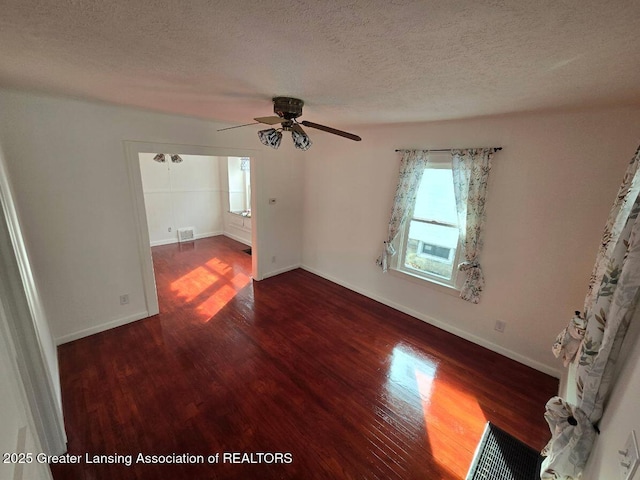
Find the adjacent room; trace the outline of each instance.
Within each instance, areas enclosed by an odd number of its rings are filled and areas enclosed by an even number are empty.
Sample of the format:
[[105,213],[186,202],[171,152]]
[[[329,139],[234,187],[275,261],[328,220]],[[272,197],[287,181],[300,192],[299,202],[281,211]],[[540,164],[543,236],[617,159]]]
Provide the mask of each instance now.
[[636,34],[640,11],[637,1],[529,2],[272,2],[22,2],[4,2],[0,46],[0,353],[2,480],[328,478],[485,480],[503,478],[639,480],[635,458],[640,419],[635,406],[640,390],[640,314],[637,310],[640,230],[640,42]]
[[150,247],[221,235],[225,235],[251,247],[251,177],[249,157],[222,157],[198,155],[191,155],[140,153],[138,157],[141,177],[141,186],[144,197],[146,221]]

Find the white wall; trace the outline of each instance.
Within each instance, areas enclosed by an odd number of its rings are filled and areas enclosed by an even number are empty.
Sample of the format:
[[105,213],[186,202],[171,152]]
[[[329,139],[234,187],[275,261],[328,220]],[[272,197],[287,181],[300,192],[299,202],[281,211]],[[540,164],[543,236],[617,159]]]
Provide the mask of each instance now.
[[150,242],[152,246],[178,242],[177,229],[185,227],[194,227],[196,238],[202,238],[223,233],[221,186],[220,170],[218,157],[182,154],[183,163],[172,163],[168,156],[166,163],[160,163],[153,160],[155,153],[141,153],[139,156]]
[[[162,144],[205,145],[237,150],[239,155],[255,157],[256,202],[264,212],[259,222],[261,273],[265,276],[297,266],[301,260],[301,166],[293,147],[284,146],[277,151],[261,145],[251,127],[218,133],[219,124],[201,120],[73,100],[0,90],[0,137],[22,218],[25,241],[31,255],[33,271],[40,285],[43,303],[54,336],[58,342],[67,341],[140,318],[146,314],[142,277],[141,256],[137,244],[136,217],[128,176],[123,141],[134,140]],[[119,295],[130,294],[130,304],[119,305]],[[268,197],[278,197],[278,205],[267,205]]]
[[[279,165],[270,162],[257,172],[257,178],[252,167],[252,182],[265,186],[260,188],[260,203],[266,205],[259,213],[257,228],[267,244],[271,246],[270,253],[266,252],[260,253],[262,261],[272,268],[265,268],[264,278],[289,270],[292,265],[301,266],[302,238],[303,172],[302,159],[307,152],[296,150],[290,156],[279,158]],[[288,245],[298,245],[300,250],[291,249]],[[275,199],[275,203],[269,203],[269,199]],[[289,144],[284,148],[295,148]]]
[[[362,143],[343,140],[326,141],[321,135],[314,135],[314,145],[305,155],[303,263],[305,268],[413,315],[548,373],[559,376],[560,364],[550,354],[550,344],[575,310],[582,308],[587,283],[607,216],[627,164],[637,147],[640,129],[640,110],[620,108],[594,111],[517,115],[432,123],[385,126],[351,129],[363,137]],[[474,305],[426,284],[418,284],[392,274],[383,274],[375,264],[385,238],[398,173],[399,155],[393,151],[397,148],[440,148],[502,145],[504,150],[496,154],[489,187],[485,244],[481,259],[486,278],[486,289],[480,304]],[[507,323],[503,335],[493,330],[497,319]]]

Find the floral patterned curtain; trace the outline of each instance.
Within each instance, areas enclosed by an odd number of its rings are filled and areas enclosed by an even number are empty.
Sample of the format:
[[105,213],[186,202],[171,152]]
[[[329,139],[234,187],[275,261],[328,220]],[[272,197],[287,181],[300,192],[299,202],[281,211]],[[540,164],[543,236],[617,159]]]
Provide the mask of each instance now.
[[491,169],[491,163],[494,152],[494,148],[484,148],[480,149],[452,150],[452,169],[461,242],[465,259],[457,268],[466,274],[465,282],[461,290],[460,297],[475,304],[479,303],[481,293],[484,287],[484,278],[479,261],[479,255],[482,247],[483,231],[486,216],[485,209],[488,176]]
[[386,240],[381,254],[376,263],[382,267],[383,273],[388,270],[388,263],[391,256],[395,255],[396,251],[393,244],[401,228],[406,220],[412,215],[418,189],[426,166],[428,162],[428,151],[422,150],[410,150],[404,152],[401,160],[398,184],[396,190],[391,216],[388,226],[388,236]]
[[[584,319],[586,326],[578,354],[577,377],[578,405],[572,405],[557,396],[548,401],[545,417],[550,426],[552,437],[542,454],[547,456],[541,468],[541,478],[567,480],[579,477],[587,461],[593,445],[597,424],[602,416],[604,403],[609,393],[620,349],[640,295],[640,173],[638,169],[640,154],[639,147],[627,170],[607,223],[585,301]],[[566,349],[560,347],[554,353],[568,357]]]

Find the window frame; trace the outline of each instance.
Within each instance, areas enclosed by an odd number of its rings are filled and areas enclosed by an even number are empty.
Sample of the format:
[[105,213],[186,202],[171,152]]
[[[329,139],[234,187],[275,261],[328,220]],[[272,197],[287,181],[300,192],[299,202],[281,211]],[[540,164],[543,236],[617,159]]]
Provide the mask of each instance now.
[[[251,218],[251,186],[250,188],[251,176],[250,157],[226,156],[226,178],[228,206],[228,213],[244,217]],[[233,205],[232,194],[242,194],[242,209],[232,208],[238,204]],[[249,161],[249,169],[243,169],[241,165],[245,159]],[[233,178],[238,176],[236,168],[240,171],[241,179]]]
[[[459,271],[457,266],[460,262],[462,247],[461,236],[458,237],[458,241],[455,253],[452,260],[452,272],[450,280],[444,277],[436,274],[432,274],[405,266],[406,252],[411,221],[416,221],[428,224],[448,227],[459,228],[458,225],[412,217],[405,221],[398,236],[397,254],[391,267],[395,271],[409,276],[417,280],[450,288],[456,290],[461,290],[461,279],[463,277],[458,275]],[[423,175],[429,170],[434,169],[451,169],[453,165],[449,154],[439,155],[432,153],[431,154]]]

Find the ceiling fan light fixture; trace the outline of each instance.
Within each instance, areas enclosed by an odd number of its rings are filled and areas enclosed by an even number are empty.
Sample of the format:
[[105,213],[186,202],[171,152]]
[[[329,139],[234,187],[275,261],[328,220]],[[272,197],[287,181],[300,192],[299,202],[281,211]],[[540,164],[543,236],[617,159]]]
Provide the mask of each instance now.
[[[355,141],[361,141],[361,137],[357,135],[330,127],[308,121],[300,121],[296,120],[302,115],[303,100],[291,97],[275,97],[272,99],[274,106],[274,112],[277,116],[259,117],[254,117],[256,123],[271,126],[280,125],[280,128],[271,128],[259,131],[258,136],[261,142],[265,145],[277,149],[280,145],[283,131],[291,131],[295,148],[305,151],[311,147],[312,142],[302,127],[309,127],[348,139]],[[253,125],[251,124],[245,124],[232,127],[224,128],[217,131],[221,131],[244,126]]]
[[166,162],[166,159],[164,154],[160,153],[154,156],[153,160],[157,162],[162,163]]
[[295,148],[305,151],[311,147],[312,143],[311,139],[305,134],[303,134],[295,130],[291,131]]
[[282,138],[282,132],[272,128],[269,129],[258,131],[258,136],[260,140],[264,145],[269,146],[275,149],[279,148]]

